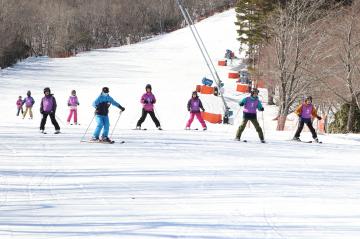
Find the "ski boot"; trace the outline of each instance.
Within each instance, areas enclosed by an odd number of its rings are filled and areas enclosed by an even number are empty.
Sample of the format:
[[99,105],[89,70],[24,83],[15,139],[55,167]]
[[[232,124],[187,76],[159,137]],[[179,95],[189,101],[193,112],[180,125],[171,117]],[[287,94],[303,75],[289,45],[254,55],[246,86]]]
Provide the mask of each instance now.
[[107,143],[111,143],[114,142],[107,137],[105,135],[103,138],[102,136],[101,142]]
[[203,131],[206,131],[207,129],[207,127],[205,127],[204,126]]
[[90,142],[99,142],[99,138],[97,137],[92,137],[90,140]]
[[301,142],[300,138],[299,137],[295,137],[295,135],[292,140],[295,141]]

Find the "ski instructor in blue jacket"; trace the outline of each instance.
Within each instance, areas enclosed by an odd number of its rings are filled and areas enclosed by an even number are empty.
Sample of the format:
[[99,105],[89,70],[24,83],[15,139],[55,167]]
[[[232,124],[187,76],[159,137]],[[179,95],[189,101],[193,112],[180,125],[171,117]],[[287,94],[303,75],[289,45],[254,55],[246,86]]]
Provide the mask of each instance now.
[[103,129],[101,141],[106,142],[111,142],[111,141],[108,137],[110,124],[108,114],[110,105],[113,105],[117,107],[122,111],[126,110],[125,109],[111,97],[109,95],[109,88],[107,87],[103,87],[102,92],[95,101],[94,100],[93,106],[96,110],[95,111],[97,126],[93,134],[92,142],[93,141],[97,141],[101,140],[99,138],[101,130]]

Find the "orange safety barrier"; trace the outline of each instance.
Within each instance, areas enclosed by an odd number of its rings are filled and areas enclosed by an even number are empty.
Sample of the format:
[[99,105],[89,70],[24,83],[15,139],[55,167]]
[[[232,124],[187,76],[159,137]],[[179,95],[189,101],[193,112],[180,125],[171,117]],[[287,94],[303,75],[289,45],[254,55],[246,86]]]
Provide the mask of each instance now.
[[237,91],[243,93],[248,93],[249,91],[249,86],[246,84],[237,84],[236,92]]
[[228,78],[232,79],[236,79],[240,78],[239,73],[235,72],[229,72],[228,77]]
[[196,85],[196,92],[201,92],[201,85]]
[[215,123],[213,124],[222,123],[222,115],[220,114],[216,114],[205,112],[201,112],[201,114],[204,120],[208,121],[210,123]]
[[214,88],[209,86],[203,85],[201,87],[200,93],[203,94],[213,94],[214,92]]
[[226,60],[219,60],[218,63],[219,66],[226,66],[227,64]]

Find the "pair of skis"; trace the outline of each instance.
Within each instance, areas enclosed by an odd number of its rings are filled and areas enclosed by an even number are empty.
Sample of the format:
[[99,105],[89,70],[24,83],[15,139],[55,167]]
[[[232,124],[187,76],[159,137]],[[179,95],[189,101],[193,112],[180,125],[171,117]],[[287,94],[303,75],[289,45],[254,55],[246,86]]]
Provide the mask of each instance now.
[[[80,142],[92,143],[107,144],[113,144],[117,142],[113,140],[108,141],[96,140],[90,140],[88,141],[82,141]],[[126,142],[124,141],[120,141],[117,143],[123,144]]]

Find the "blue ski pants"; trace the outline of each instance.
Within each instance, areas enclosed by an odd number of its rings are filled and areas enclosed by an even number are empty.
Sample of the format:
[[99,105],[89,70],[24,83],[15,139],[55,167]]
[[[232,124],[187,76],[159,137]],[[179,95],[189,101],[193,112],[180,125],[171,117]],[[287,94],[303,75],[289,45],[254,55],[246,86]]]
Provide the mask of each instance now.
[[93,135],[95,138],[99,138],[101,130],[103,129],[102,136],[103,137],[108,137],[110,125],[109,118],[108,116],[98,115],[96,115],[96,118],[97,126],[95,130]]

